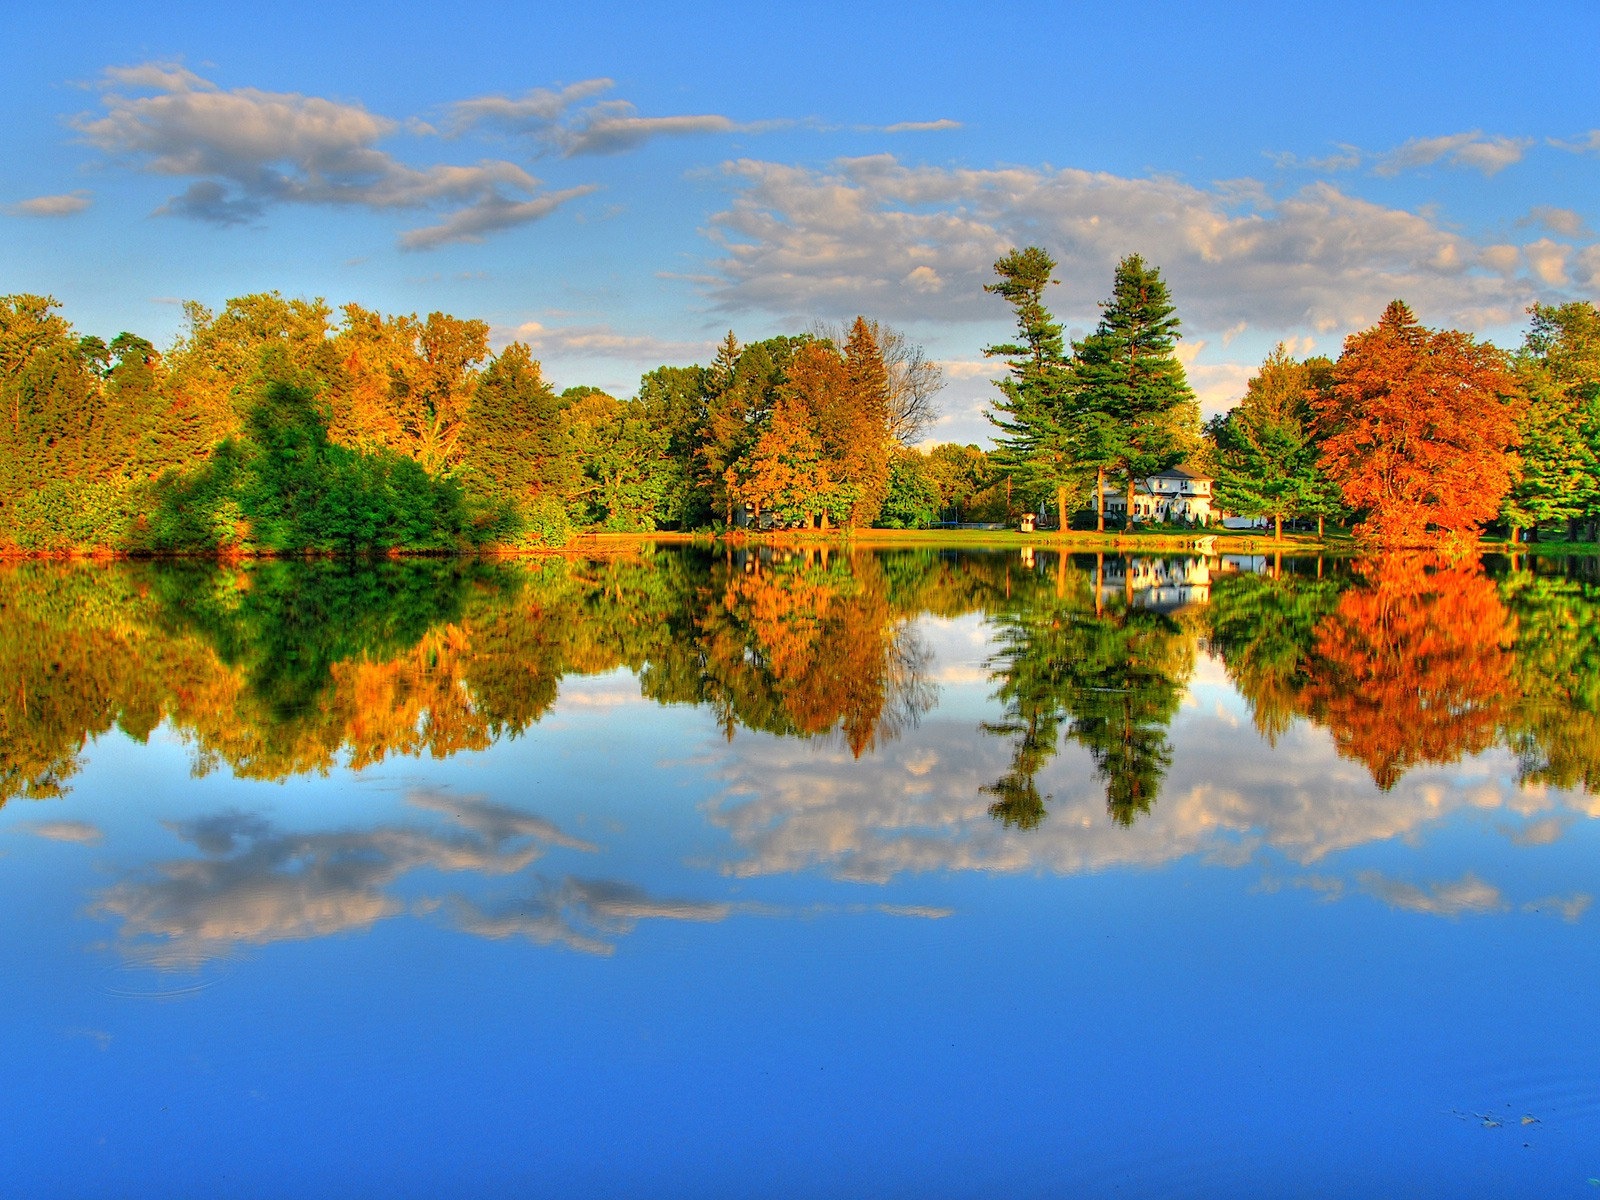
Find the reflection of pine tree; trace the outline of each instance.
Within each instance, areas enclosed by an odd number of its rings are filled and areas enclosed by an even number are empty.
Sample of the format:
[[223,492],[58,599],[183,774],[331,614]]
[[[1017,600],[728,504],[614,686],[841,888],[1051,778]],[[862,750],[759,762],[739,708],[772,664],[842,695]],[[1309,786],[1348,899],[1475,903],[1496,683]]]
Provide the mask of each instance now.
[[1004,720],[983,726],[985,732],[1016,738],[1011,771],[983,791],[999,798],[989,810],[997,819],[1029,829],[1046,816],[1033,777],[1055,753],[1061,723],[1066,722],[1066,735],[1089,750],[1098,777],[1105,785],[1108,811],[1120,824],[1130,824],[1154,804],[1172,756],[1166,734],[1193,666],[1193,639],[1173,619],[1126,604],[1096,607],[1094,578],[1061,565],[1052,597],[1039,588],[1018,589],[1014,604],[998,616],[998,650],[989,667],[1001,684],[995,696],[1006,707]]

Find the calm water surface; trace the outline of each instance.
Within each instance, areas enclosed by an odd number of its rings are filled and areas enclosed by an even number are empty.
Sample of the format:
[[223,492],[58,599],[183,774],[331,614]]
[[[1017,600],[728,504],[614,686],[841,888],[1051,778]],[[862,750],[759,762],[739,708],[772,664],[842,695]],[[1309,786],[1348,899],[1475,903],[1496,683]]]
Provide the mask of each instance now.
[[1600,885],[1600,588],[1586,564],[1097,559],[1040,552],[763,555],[666,550],[610,561],[6,568],[0,572],[0,1020],[0,1193],[41,1197],[216,1196],[1592,1196],[1600,1194],[1600,949],[1590,900]]

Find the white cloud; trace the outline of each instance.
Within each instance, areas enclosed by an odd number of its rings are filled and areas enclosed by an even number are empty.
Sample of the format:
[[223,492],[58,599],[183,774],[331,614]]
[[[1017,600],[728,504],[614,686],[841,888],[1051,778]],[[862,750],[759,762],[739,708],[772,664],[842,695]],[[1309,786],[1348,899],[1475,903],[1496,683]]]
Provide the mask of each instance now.
[[1522,247],[1522,252],[1533,275],[1543,282],[1552,286],[1562,286],[1569,282],[1566,268],[1567,258],[1571,251],[1570,247],[1546,237]]
[[931,121],[907,121],[894,123],[883,127],[883,132],[889,133],[912,132],[927,132],[942,131],[958,129],[963,127],[961,122],[949,119],[939,119]]
[[451,903],[456,923],[465,932],[492,939],[522,937],[542,945],[558,944],[587,953],[610,955],[615,947],[607,938],[629,933],[641,920],[722,921],[734,910],[729,903],[655,899],[630,884],[568,877],[556,882],[542,882],[531,895],[490,912],[469,901],[457,898]]
[[676,341],[647,334],[632,334],[618,331],[605,324],[551,327],[537,321],[528,321],[516,326],[496,331],[497,338],[524,342],[539,353],[555,358],[607,359],[635,365],[707,361],[715,352],[715,341]]
[[635,105],[625,100],[605,100],[578,109],[577,103],[614,87],[611,79],[596,78],[558,90],[536,89],[516,98],[493,96],[476,98],[451,105],[451,129],[456,135],[478,126],[533,139],[543,150],[567,157],[616,154],[631,150],[657,138],[764,131],[782,122],[741,123],[720,114],[640,116]]
[[537,220],[591,188],[538,195],[539,181],[511,161],[487,160],[471,165],[407,166],[377,146],[401,130],[401,124],[355,104],[306,95],[245,88],[225,90],[183,68],[163,63],[108,70],[102,94],[103,114],[80,116],[73,124],[86,142],[113,158],[150,173],[193,181],[157,211],[225,225],[254,221],[275,205],[357,206],[377,211],[440,208],[448,214],[440,223],[402,235],[402,246],[414,249],[481,239],[482,235]]
[[1374,170],[1378,175],[1392,175],[1441,162],[1451,166],[1475,169],[1486,175],[1492,175],[1521,160],[1534,139],[1485,135],[1480,129],[1469,132],[1437,137],[1412,139],[1381,157]]
[[567,202],[598,190],[596,185],[583,185],[517,202],[492,193],[468,207],[456,210],[438,224],[407,231],[400,238],[401,248],[409,250],[424,250],[454,242],[481,242],[486,235],[542,219]]
[[92,202],[91,193],[85,190],[79,190],[68,193],[40,196],[20,201],[7,207],[6,211],[12,216],[59,218],[78,214],[89,208]]
[[[1480,327],[1513,322],[1538,294],[1534,281],[1477,268],[1485,248],[1423,215],[1371,203],[1319,182],[1280,198],[1250,180],[1200,187],[1169,178],[1132,178],[1074,169],[1012,168],[984,170],[905,166],[890,155],[838,160],[825,170],[746,159],[724,165],[733,200],[708,223],[718,254],[706,289],[729,311],[760,310],[798,319],[839,317],[865,311],[886,320],[996,321],[1006,317],[1002,303],[982,291],[996,259],[1014,245],[1040,244],[1059,259],[1057,316],[1092,325],[1118,259],[1137,251],[1162,269],[1188,328],[1218,334],[1243,322],[1261,334],[1309,329],[1324,333],[1368,326],[1392,298],[1404,297],[1431,322]],[[909,280],[937,277],[942,285],[935,291],[919,290]]]
[[1546,205],[1538,205],[1516,223],[1524,227],[1533,226],[1542,227],[1557,235],[1570,238],[1591,237],[1592,233],[1583,217],[1572,209]]
[[401,876],[418,869],[503,876],[523,870],[552,846],[593,851],[593,845],[565,834],[546,820],[481,798],[428,792],[411,795],[413,805],[453,817],[458,827],[445,833],[386,826],[359,832],[281,833],[251,814],[223,813],[170,827],[201,854],[157,863],[151,878],[120,884],[104,893],[95,910],[121,920],[121,942],[129,955],[164,967],[192,965],[233,952],[236,948],[364,930],[407,909],[387,888]]
[[1291,152],[1269,152],[1268,157],[1278,168],[1286,170],[1301,170],[1319,173],[1331,173],[1353,170],[1361,165],[1364,157],[1358,148],[1347,144],[1339,144],[1334,152],[1324,156],[1301,157]]

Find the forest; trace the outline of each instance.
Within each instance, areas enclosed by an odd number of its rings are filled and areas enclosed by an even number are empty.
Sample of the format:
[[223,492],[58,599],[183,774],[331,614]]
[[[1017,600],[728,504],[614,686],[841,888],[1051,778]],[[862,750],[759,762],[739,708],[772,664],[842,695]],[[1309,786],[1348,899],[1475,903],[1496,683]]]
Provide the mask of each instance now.
[[1487,525],[1518,536],[1593,540],[1600,513],[1600,312],[1588,303],[1533,307],[1524,345],[1511,354],[1456,330],[1428,330],[1397,300],[1374,327],[1349,335],[1339,358],[1294,359],[1281,344],[1261,365],[1234,408],[1204,423],[1176,351],[1181,321],[1160,270],[1132,254],[1119,263],[1096,329],[1070,344],[1045,303],[1055,261],[1034,246],[1002,256],[986,289],[1013,310],[1016,338],[983,351],[1005,363],[990,409],[994,447],[929,443],[943,372],[901,332],[869,319],[742,343],[730,331],[709,365],[658,366],[627,399],[582,384],[556,390],[525,343],[491,350],[487,323],[433,312],[424,319],[265,293],[235,298],[218,311],[187,303],[184,332],[164,351],[132,332],[105,339],[73,330],[49,296],[0,296],[0,555],[80,553],[244,555],[555,547],[582,531],[848,530],[1009,521],[1039,511],[1045,526],[1105,529],[1107,492],[1125,488],[1130,530],[1138,482],[1180,462],[1213,478],[1218,509],[1252,518],[1351,525],[1362,539],[1390,546],[1470,545]]

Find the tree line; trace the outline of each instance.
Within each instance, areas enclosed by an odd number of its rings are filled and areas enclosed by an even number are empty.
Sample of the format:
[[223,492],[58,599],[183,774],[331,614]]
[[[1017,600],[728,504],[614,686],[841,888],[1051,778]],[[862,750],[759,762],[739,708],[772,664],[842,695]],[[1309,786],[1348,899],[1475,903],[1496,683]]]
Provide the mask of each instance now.
[[1588,302],[1534,306],[1522,347],[1510,354],[1460,331],[1426,329],[1403,301],[1392,301],[1374,327],[1349,335],[1337,360],[1319,356],[1297,361],[1281,343],[1262,363],[1237,405],[1203,424],[1176,350],[1181,324],[1161,273],[1135,254],[1120,261],[1095,331],[1070,346],[1043,300],[1057,264],[1041,247],[1027,247],[1000,258],[989,290],[1013,306],[1018,336],[984,351],[1008,364],[989,417],[997,429],[995,455],[1031,505],[1053,504],[1062,529],[1073,512],[1093,511],[1096,528],[1104,529],[1107,482],[1126,490],[1127,528],[1132,528],[1138,481],[1176,464],[1189,462],[1215,478],[1214,506],[1231,515],[1272,519],[1278,538],[1287,519],[1351,522],[1365,540],[1398,547],[1471,542],[1492,522],[1513,537],[1563,532],[1569,540],[1594,540],[1600,516],[1600,311]]
[[933,424],[942,370],[900,332],[869,320],[741,344],[730,331],[709,366],[662,366],[643,375],[636,397],[621,400],[589,385],[555,390],[526,343],[491,352],[487,323],[443,314],[385,315],[348,303],[337,315],[324,303],[264,293],[232,299],[217,313],[195,303],[185,305],[185,330],[165,352],[131,332],[106,340],[74,331],[48,296],[0,296],[0,553],[82,550],[237,553],[402,548],[420,551],[564,543],[574,531],[725,530],[741,523],[811,528],[927,525],[943,513],[1004,519],[995,472],[977,446],[912,450]]
[[1281,344],[1259,367],[1236,406],[1204,424],[1177,351],[1182,323],[1159,269],[1133,254],[1120,261],[1094,331],[1070,343],[1044,301],[1056,264],[1045,250],[1030,246],[1002,256],[986,289],[1012,306],[1017,336],[984,352],[1006,362],[990,412],[996,445],[918,447],[933,425],[942,371],[902,334],[869,319],[741,344],[731,331],[709,365],[663,366],[646,373],[628,400],[585,385],[556,390],[525,343],[490,352],[487,323],[443,314],[393,315],[264,293],[232,299],[218,313],[190,302],[183,334],[165,352],[131,332],[110,340],[75,333],[48,296],[0,296],[0,551],[259,552],[561,545],[577,530],[922,527],[942,521],[1005,521],[1048,506],[1063,530],[1075,519],[1105,529],[1107,494],[1120,490],[1131,530],[1141,480],[1184,462],[1215,478],[1214,510],[1261,519],[1354,523],[1361,536],[1393,546],[1471,541],[1491,521],[1513,533],[1593,538],[1600,515],[1600,312],[1587,302],[1535,307],[1523,346],[1510,355],[1461,331],[1427,329],[1397,300],[1372,328],[1349,335],[1339,357],[1296,360]]

